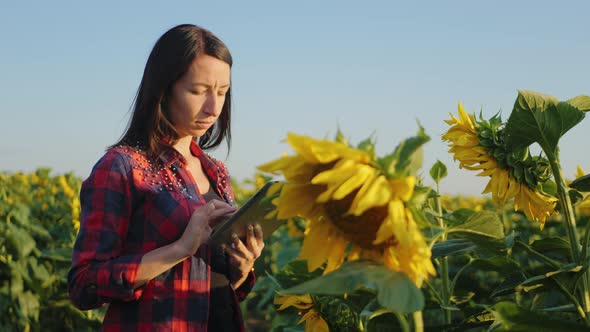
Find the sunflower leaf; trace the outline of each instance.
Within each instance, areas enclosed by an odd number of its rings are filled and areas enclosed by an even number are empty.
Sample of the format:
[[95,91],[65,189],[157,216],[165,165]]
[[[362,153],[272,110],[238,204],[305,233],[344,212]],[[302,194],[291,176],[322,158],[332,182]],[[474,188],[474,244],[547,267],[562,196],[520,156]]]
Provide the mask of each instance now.
[[530,246],[535,250],[539,252],[552,258],[559,258],[565,261],[571,259],[571,247],[569,241],[559,237],[552,236],[548,236],[534,241]]
[[382,167],[382,170],[388,178],[402,177],[415,174],[422,165],[423,159],[423,155],[422,146],[430,140],[430,137],[425,133],[424,128],[420,126],[417,135],[406,139],[399,144],[392,153],[378,160],[379,165]]
[[584,192],[590,192],[590,174],[588,174],[574,180],[569,186],[570,187],[579,191]]
[[371,137],[368,138],[362,141],[358,144],[357,148],[370,154],[371,158],[375,156],[375,143]]
[[319,268],[312,272],[308,272],[307,267],[307,260],[295,260],[288,264],[276,274],[274,276],[275,279],[281,287],[288,288],[303,283],[321,275],[323,268]]
[[574,322],[570,320],[557,319],[555,315],[551,316],[537,311],[533,311],[523,308],[512,302],[504,301],[494,305],[492,310],[496,319],[496,324],[500,326],[500,331],[558,331],[590,331],[589,327]]
[[439,183],[442,179],[446,177],[448,173],[447,168],[445,164],[439,160],[437,160],[435,164],[431,167],[430,172],[430,174],[433,180],[437,183]]
[[320,277],[308,281],[281,292],[285,294],[302,294],[325,295],[339,295],[352,292],[362,286],[367,288],[376,290],[378,294],[377,299],[380,304],[386,308],[401,312],[414,312],[422,309],[424,305],[424,301],[423,294],[405,274],[391,270],[380,264],[366,260],[344,263],[339,269]]
[[506,125],[506,140],[509,146],[513,148],[520,148],[528,146],[535,142],[539,144],[546,154],[555,154],[559,139],[570,129],[580,122],[585,116],[583,109],[587,103],[585,99],[578,97],[574,98],[567,102],[560,102],[554,97],[530,91],[523,90],[519,92],[514,107]]
[[590,96],[584,95],[580,95],[566,101],[566,104],[567,103],[573,106],[581,111],[586,112],[590,111]]
[[348,145],[348,140],[344,135],[340,129],[339,127],[337,130],[337,133],[335,137],[335,141],[341,143],[345,145]]
[[452,239],[442,242],[436,242],[432,248],[432,258],[439,258],[454,255],[461,254],[472,250],[476,248],[475,244],[468,240],[462,239]]
[[505,245],[503,240],[505,236],[502,223],[496,213],[489,211],[481,211],[475,213],[468,217],[464,223],[455,225],[447,230],[448,233],[454,234],[459,237],[468,239],[480,247],[490,249],[494,251],[503,249]]

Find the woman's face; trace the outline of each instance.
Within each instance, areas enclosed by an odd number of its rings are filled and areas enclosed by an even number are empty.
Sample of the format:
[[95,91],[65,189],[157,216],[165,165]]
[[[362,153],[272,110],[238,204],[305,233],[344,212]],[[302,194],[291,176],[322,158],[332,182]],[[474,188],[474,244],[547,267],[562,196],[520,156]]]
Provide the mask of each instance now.
[[208,55],[201,54],[195,58],[188,70],[173,86],[168,105],[172,122],[179,134],[181,138],[186,136],[199,137],[203,135],[215,122],[221,113],[226,94],[230,87],[230,66],[223,61]]

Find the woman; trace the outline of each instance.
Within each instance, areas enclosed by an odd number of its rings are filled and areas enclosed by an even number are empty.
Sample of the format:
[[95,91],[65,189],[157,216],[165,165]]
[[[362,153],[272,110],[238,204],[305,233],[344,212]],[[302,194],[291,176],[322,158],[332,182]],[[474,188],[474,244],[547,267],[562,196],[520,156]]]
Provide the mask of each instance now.
[[244,331],[244,326],[238,304],[247,294],[254,283],[253,263],[264,247],[260,225],[249,226],[244,241],[236,237],[229,246],[216,247],[206,245],[213,225],[235,212],[228,172],[222,163],[208,156],[203,150],[219,146],[225,139],[230,147],[231,92],[230,75],[232,59],[227,47],[209,31],[193,25],[180,25],[169,30],[157,41],[148,59],[136,98],[129,127],[119,142],[107,150],[82,185],[80,199],[82,207],[80,232],[75,242],[71,269],[68,275],[68,288],[72,302],[82,310],[92,309],[110,303],[101,330],[132,331],[149,330],[192,331]]

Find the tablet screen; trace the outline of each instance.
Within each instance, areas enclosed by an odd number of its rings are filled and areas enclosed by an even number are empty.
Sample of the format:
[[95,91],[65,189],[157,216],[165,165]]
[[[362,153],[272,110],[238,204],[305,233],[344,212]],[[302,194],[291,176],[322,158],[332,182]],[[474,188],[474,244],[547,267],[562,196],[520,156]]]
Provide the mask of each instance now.
[[271,201],[274,197],[267,197],[267,193],[271,186],[280,181],[269,181],[258,191],[233,215],[224,222],[214,228],[208,242],[210,244],[214,244],[231,243],[231,234],[236,233],[240,238],[244,238],[246,233],[246,227],[250,224],[258,224],[262,227],[263,235],[265,239],[271,235],[285,220],[279,220],[275,218],[266,219],[265,217],[276,208]]

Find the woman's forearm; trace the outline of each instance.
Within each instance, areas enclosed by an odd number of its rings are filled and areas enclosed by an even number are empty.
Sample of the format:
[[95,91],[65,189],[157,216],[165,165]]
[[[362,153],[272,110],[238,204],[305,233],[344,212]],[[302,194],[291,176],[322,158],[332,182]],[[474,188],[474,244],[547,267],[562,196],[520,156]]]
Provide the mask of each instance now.
[[145,284],[152,279],[171,268],[186,258],[191,257],[175,242],[170,244],[153,250],[145,254],[142,258],[138,271],[136,280],[134,286],[135,289]]

